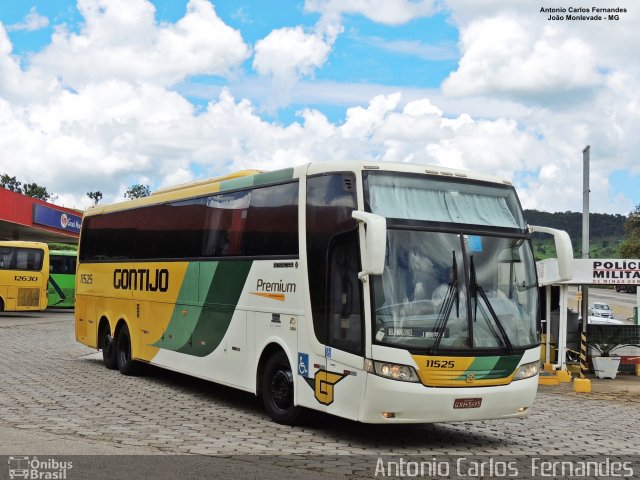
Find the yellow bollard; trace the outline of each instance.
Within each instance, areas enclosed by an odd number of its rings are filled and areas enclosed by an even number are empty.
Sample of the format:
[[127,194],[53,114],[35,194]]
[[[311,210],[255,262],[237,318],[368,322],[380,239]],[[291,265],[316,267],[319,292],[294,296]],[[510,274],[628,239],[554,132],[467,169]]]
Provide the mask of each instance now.
[[562,370],[558,370],[555,372],[559,382],[563,383],[567,383],[571,382],[572,378],[570,372],[564,369]]
[[580,378],[576,378],[574,381],[574,391],[577,393],[590,393],[591,391],[591,383],[589,379]]

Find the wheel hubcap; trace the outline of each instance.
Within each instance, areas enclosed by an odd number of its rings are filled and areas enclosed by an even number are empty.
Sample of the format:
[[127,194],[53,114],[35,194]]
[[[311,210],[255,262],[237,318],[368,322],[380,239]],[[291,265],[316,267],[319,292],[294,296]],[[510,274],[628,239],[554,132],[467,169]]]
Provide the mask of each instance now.
[[293,384],[290,372],[279,370],[273,375],[271,385],[271,392],[274,405],[281,410],[286,410],[291,407],[293,396]]

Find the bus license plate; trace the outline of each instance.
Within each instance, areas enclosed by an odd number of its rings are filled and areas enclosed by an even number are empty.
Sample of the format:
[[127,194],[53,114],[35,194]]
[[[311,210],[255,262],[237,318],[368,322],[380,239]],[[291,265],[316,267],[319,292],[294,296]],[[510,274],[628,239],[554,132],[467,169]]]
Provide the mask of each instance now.
[[478,408],[480,407],[482,402],[482,398],[466,398],[462,399],[455,399],[453,407],[455,409]]

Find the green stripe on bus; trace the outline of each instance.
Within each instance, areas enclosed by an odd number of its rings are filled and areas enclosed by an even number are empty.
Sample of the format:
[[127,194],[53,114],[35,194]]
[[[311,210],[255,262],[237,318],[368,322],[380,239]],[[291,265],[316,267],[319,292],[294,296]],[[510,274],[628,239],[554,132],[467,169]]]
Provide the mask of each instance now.
[[272,183],[289,180],[293,178],[293,174],[294,172],[293,168],[289,168],[268,172],[255,175],[254,178],[253,186],[257,186]]
[[253,176],[248,176],[244,177],[240,177],[233,179],[224,181],[220,183],[220,192],[238,189],[245,188],[253,186]]
[[190,342],[176,351],[200,357],[208,355],[218,347],[227,331],[247,278],[253,261],[224,261],[219,263],[212,281],[203,307],[196,325],[192,332]]
[[476,380],[487,379],[504,378],[510,376],[522,358],[522,354],[518,355],[498,356],[481,357],[477,357],[463,374],[455,379],[465,381],[467,374],[473,373]]
[[294,169],[292,168],[288,168],[269,172],[267,172],[254,175],[227,180],[220,183],[220,192],[269,184],[293,179]]
[[[494,368],[494,372],[503,376],[507,376],[511,375],[518,365],[522,358],[523,354],[518,355],[502,356]],[[504,375],[503,375],[498,372],[504,372]]]
[[197,287],[199,283],[199,278],[204,271],[212,271],[210,277],[211,279],[217,267],[218,262],[191,262],[188,266],[172,314],[169,324],[162,336],[153,346],[169,350],[177,351],[190,342],[192,333],[202,312],[202,306],[197,304],[193,305]]
[[456,378],[458,380],[465,380],[468,374],[473,373],[476,379],[480,379],[481,378],[491,371],[498,362],[500,357],[498,356],[489,356],[487,357],[476,357],[466,371]]

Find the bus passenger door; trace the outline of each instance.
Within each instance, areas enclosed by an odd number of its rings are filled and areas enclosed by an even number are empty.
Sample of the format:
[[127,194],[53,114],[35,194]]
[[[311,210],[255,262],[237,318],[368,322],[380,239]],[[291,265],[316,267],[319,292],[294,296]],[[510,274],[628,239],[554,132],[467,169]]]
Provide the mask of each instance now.
[[362,293],[362,285],[358,278],[360,267],[357,229],[338,235],[332,240],[329,253],[328,272],[327,344],[325,348],[325,361],[326,369],[325,378],[315,379],[322,383],[316,391],[324,401],[327,408],[326,412],[357,420],[365,385],[365,376],[363,372],[364,338],[364,323]]

